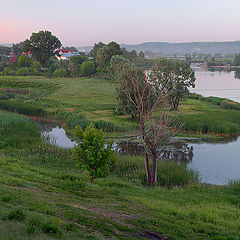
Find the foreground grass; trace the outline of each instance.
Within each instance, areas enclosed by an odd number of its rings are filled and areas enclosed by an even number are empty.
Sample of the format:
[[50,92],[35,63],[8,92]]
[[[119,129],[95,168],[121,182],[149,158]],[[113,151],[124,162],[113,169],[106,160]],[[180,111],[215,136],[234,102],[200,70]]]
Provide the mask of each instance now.
[[[235,240],[240,239],[240,201],[239,197],[240,191],[240,183],[235,182],[228,186],[217,186],[194,184],[184,179],[195,179],[194,173],[190,173],[191,177],[181,173],[185,168],[174,168],[170,165],[159,165],[159,175],[161,180],[165,179],[172,182],[177,178],[172,176],[166,176],[167,171],[177,172],[184,187],[167,188],[159,187],[152,188],[142,185],[142,174],[144,170],[143,159],[138,157],[121,156],[108,177],[96,180],[93,184],[89,184],[89,175],[76,167],[76,163],[71,158],[71,152],[44,144],[40,142],[40,137],[31,121],[24,117],[12,113],[0,112],[2,114],[0,120],[0,133],[4,132],[9,144],[0,150],[0,240],[10,239],[15,240],[36,239],[40,240],[51,239],[97,239],[152,239],[146,232],[146,230],[160,234],[171,240],[182,240],[186,239],[197,240],[205,239],[218,240]],[[12,147],[12,143],[19,134],[27,134],[29,125],[33,130],[32,141],[24,144]],[[25,128],[19,129],[18,123],[24,123]],[[3,124],[8,124],[6,128],[12,131],[5,131]]]
[[[16,151],[6,151],[0,155],[0,200],[1,204],[0,213],[0,239],[115,239],[143,239],[142,234],[147,230],[158,233],[170,239],[189,239],[193,240],[208,239],[240,239],[239,225],[240,221],[240,202],[239,198],[240,190],[239,184],[228,186],[215,186],[194,184],[181,188],[166,189],[157,187],[153,188],[144,187],[132,181],[123,181],[121,176],[113,172],[108,178],[96,180],[92,185],[88,183],[88,174],[77,169],[71,159],[69,151],[48,147],[40,147],[36,149],[20,149]],[[131,166],[131,158],[129,158],[128,166]]]

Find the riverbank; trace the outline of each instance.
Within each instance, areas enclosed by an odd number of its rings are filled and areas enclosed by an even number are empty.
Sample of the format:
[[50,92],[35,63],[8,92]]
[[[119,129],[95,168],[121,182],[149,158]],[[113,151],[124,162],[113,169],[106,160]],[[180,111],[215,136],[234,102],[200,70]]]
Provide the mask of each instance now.
[[[239,209],[240,201],[238,197],[240,185],[236,182],[226,186],[218,186],[186,182],[187,175],[182,175],[184,167],[177,173],[177,168],[170,168],[171,175],[167,168],[160,170],[164,174],[169,173],[165,177],[165,182],[181,181],[184,186],[172,187],[159,187],[151,188],[144,185],[142,176],[144,172],[144,162],[142,157],[120,156],[114,168],[110,170],[110,175],[104,178],[95,180],[93,184],[89,184],[89,177],[87,173],[76,167],[76,163],[71,158],[71,150],[61,149],[41,142],[39,134],[30,134],[28,130],[22,132],[12,124],[12,130],[4,135],[8,137],[9,143],[14,142],[17,134],[32,135],[32,140],[24,146],[20,145],[11,147],[2,146],[0,153],[0,239],[37,239],[41,240],[50,239],[92,239],[96,240],[105,239],[152,239],[151,233],[156,233],[168,239],[177,240],[189,239],[194,240],[239,239]],[[12,121],[33,124],[29,120],[13,113],[5,113]],[[163,182],[165,175],[159,175]],[[0,122],[4,122],[1,117]]]
[[[0,106],[5,109],[25,113],[29,115],[43,114],[45,118],[48,113],[71,130],[76,125],[85,126],[91,122],[97,127],[103,129],[108,136],[119,137],[125,138],[127,136],[136,134],[137,122],[133,120],[127,115],[119,115],[115,114],[116,102],[115,95],[116,83],[110,79],[96,77],[90,78],[49,78],[29,76],[27,77],[1,77],[0,78],[0,88],[13,90],[10,95],[8,91],[1,91],[0,100],[4,103]],[[233,135],[238,135],[240,131],[240,107],[233,109],[237,106],[234,102],[224,103],[229,105],[228,109],[217,101],[206,101],[205,98],[193,98],[182,101],[178,112],[171,114],[181,118],[185,122],[181,136],[196,136],[201,138],[218,137]]]

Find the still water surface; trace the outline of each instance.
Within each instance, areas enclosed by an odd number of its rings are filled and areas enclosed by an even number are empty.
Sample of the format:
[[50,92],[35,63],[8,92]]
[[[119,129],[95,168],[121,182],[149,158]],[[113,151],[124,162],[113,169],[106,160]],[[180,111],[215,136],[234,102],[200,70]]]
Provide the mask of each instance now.
[[204,96],[213,96],[217,97],[228,98],[234,101],[239,102],[240,102],[240,87],[239,70],[237,71],[211,71],[205,68],[196,67],[196,65],[191,66],[194,69],[195,73],[196,80],[195,84],[195,88],[190,91],[193,92],[200,94]]
[[[229,142],[213,143],[206,143],[202,142],[194,143],[190,140],[178,139],[162,153],[162,158],[180,162],[187,165],[189,167],[199,171],[202,182],[221,185],[226,184],[231,179],[240,179],[240,138],[235,139],[230,139]],[[47,130],[43,128],[42,135],[45,140],[47,139],[51,144],[64,148],[73,148],[76,143],[71,141],[67,135],[64,129],[58,126],[47,126]],[[140,155],[144,155],[144,151],[142,146],[135,143],[127,142],[122,142],[118,143],[115,143],[113,147],[119,154]]]

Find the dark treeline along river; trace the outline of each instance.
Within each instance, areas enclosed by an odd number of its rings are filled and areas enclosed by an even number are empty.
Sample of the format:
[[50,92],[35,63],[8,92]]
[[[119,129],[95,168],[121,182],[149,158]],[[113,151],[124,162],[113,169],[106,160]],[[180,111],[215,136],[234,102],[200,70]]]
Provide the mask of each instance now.
[[[218,142],[205,142],[188,139],[176,139],[173,144],[168,147],[162,154],[162,158],[166,158],[171,160],[180,162],[198,171],[200,175],[201,182],[206,183],[221,185],[227,184],[229,180],[233,180],[240,179],[240,137],[237,138],[225,139]],[[190,91],[206,96],[213,96],[227,98],[240,102],[240,84],[239,73],[234,71],[212,71],[194,66],[196,80],[196,87]],[[42,135],[50,141],[50,143],[63,148],[72,148],[76,144],[68,138],[64,129],[55,125],[42,125]],[[135,143],[127,142],[114,143],[115,150],[120,154],[139,155],[143,155],[143,150],[141,146]]]

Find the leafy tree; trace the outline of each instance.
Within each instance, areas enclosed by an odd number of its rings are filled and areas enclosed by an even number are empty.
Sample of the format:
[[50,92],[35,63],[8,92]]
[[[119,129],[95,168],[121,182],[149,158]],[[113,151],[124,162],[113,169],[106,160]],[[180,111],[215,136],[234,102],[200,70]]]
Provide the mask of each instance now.
[[106,46],[107,45],[101,42],[97,43],[98,44],[95,43],[91,51],[90,52],[90,56],[94,59],[96,60],[97,58],[97,54],[98,50]]
[[77,65],[78,64],[82,64],[83,62],[88,60],[88,57],[86,56],[76,56],[78,55],[70,57],[70,62],[71,62]]
[[78,52],[77,48],[73,47],[63,47],[64,50],[72,52]]
[[18,57],[17,60],[17,66],[18,68],[25,67],[30,67],[32,63],[32,61],[29,57],[25,55],[22,55]]
[[172,110],[177,110],[179,105],[180,100],[188,94],[189,94],[189,87],[195,87],[195,77],[194,72],[186,61],[174,60],[167,59],[161,58],[163,59],[158,60],[157,64],[152,68],[151,73],[149,77],[154,80],[155,87],[158,91],[158,95],[164,94],[162,95],[168,94],[168,101],[170,105]]
[[114,163],[115,157],[114,152],[111,151],[111,142],[107,142],[102,131],[95,129],[91,124],[83,131],[79,125],[75,129],[75,135],[79,141],[78,145],[74,147],[73,152],[72,150],[73,155],[73,159],[75,159],[80,167],[88,171],[91,177],[91,184],[93,181],[93,179],[102,177],[106,176],[109,171],[110,166]]
[[88,62],[83,62],[81,65],[81,73],[85,75],[90,76],[94,73],[95,67],[94,63],[91,61],[86,61]]
[[23,42],[23,50],[26,51],[31,51],[34,58],[38,61],[44,66],[51,56],[53,56],[57,53],[56,50],[61,47],[61,43],[59,39],[55,36],[50,33],[52,32],[46,31],[40,31],[37,33],[32,33],[32,36],[28,39]]
[[138,56],[140,59],[144,59],[145,57],[144,52],[142,51],[140,51],[138,55]]
[[98,66],[103,67],[101,68],[107,67],[110,63],[111,57],[115,55],[119,55],[123,54],[123,53],[119,45],[115,42],[111,42],[105,46],[97,51],[97,62]]
[[23,42],[21,42],[17,44],[13,44],[12,48],[15,55],[20,56],[22,54],[23,50]]
[[[168,110],[166,106],[166,95],[154,95],[156,88],[154,84],[155,79],[150,77],[147,78],[145,73],[139,74],[139,70],[133,67],[133,65],[125,64],[121,71],[125,77],[121,77],[121,83],[124,87],[124,91],[125,97],[130,101],[135,109],[138,121],[140,134],[142,138],[143,144],[145,151],[145,164],[147,179],[147,183],[151,185],[155,184],[157,180],[157,160],[159,157],[161,152],[161,148],[166,147],[169,142],[170,137],[175,134],[179,126],[173,124],[169,117]],[[155,111],[158,110],[158,114],[154,116]],[[153,104],[150,103],[152,98],[154,98]],[[141,81],[143,77],[144,81]]]

